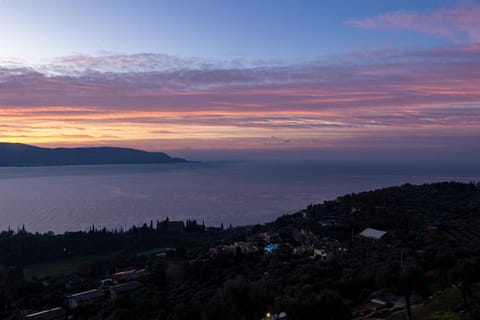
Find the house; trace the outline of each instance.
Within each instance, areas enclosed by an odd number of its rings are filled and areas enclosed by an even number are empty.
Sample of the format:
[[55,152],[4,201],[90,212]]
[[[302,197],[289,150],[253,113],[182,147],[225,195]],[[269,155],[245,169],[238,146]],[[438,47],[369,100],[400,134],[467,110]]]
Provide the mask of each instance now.
[[235,242],[234,244],[228,245],[218,245],[209,249],[209,253],[211,257],[228,256],[235,256],[240,253],[245,255],[254,254],[258,253],[259,251],[258,247],[250,243],[244,242]]
[[314,249],[314,257],[320,258],[320,259],[324,261],[328,261],[334,257],[334,253],[325,249],[326,248],[321,248],[319,249]]
[[314,246],[313,256],[319,258],[324,261],[328,261],[335,256],[335,255],[345,251],[346,249],[342,247],[341,243],[337,240],[332,238],[326,237],[322,237],[315,240]]
[[252,244],[251,244],[244,242],[235,242],[233,246],[235,248],[235,252],[236,254],[239,250],[242,254],[251,254],[258,253],[258,247]]
[[404,305],[404,297],[396,294],[386,289],[381,289],[374,292],[369,295],[369,300],[367,304],[371,309],[376,310],[380,310],[384,308],[402,308]]
[[73,274],[69,276],[68,277],[65,282],[65,287],[70,291],[74,291],[78,290],[84,285],[85,281],[85,279],[79,275],[77,274]]
[[168,221],[166,224],[166,232],[171,233],[183,233],[185,230],[185,225],[183,221]]
[[272,314],[268,313],[267,312],[266,317],[263,318],[263,320],[287,320],[288,318],[286,313],[285,312],[281,312],[277,314]]
[[292,230],[292,238],[299,244],[308,244],[314,241],[315,236],[311,231],[303,229],[298,229],[296,228]]
[[176,248],[165,248],[155,252],[154,256],[155,255],[156,257],[165,258],[170,256],[174,256],[176,252]]
[[107,279],[105,279],[101,280],[100,288],[108,288],[115,284],[114,283],[113,279],[109,278]]
[[278,244],[280,243],[272,243],[264,247],[264,253],[269,256],[274,256],[283,257],[283,258],[291,256],[294,250],[290,244],[286,243]]
[[66,318],[66,313],[64,309],[59,307],[55,308],[54,308],[34,313],[26,315],[24,319],[29,320],[65,320]]
[[360,236],[371,239],[378,240],[382,238],[387,232],[371,228],[365,228],[360,234]]
[[358,207],[353,207],[352,205],[351,210],[351,214],[352,216],[361,214],[361,209]]
[[438,269],[430,269],[432,270],[428,270],[425,274],[428,278],[435,278],[439,277],[442,273],[442,271]]
[[112,277],[115,281],[119,283],[131,281],[136,280],[140,280],[145,279],[150,277],[154,274],[145,268],[141,269],[132,269],[124,271],[118,272],[112,275]]
[[374,299],[376,298],[370,300],[372,301],[369,302],[383,306],[386,306],[387,304],[387,302],[381,299]]
[[295,247],[293,252],[295,255],[302,256],[307,256],[312,255],[314,250],[312,246],[298,246],[296,247]]
[[300,213],[302,217],[303,218],[305,219],[312,218],[314,215],[312,211],[302,210]]
[[209,253],[211,257],[220,257],[233,256],[236,254],[236,250],[234,246],[230,245],[216,245],[218,246],[209,249]]
[[124,283],[117,285],[113,286],[110,288],[110,292],[112,300],[116,300],[127,296],[143,287],[143,286],[140,282],[136,281],[129,281],[131,282]]
[[265,232],[261,233],[253,234],[247,237],[247,242],[255,244],[263,244],[280,241],[280,237],[278,233],[270,232]]
[[69,301],[69,307],[73,309],[84,303],[89,302],[93,302],[100,301],[104,299],[106,295],[104,291],[100,289],[94,289],[92,290],[91,290],[74,294],[67,297]]

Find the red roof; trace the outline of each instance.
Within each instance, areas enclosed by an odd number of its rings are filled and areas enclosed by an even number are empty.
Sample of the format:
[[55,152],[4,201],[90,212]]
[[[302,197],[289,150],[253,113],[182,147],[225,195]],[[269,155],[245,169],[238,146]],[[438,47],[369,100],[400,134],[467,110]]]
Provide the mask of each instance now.
[[435,277],[441,274],[441,270],[435,269],[434,269],[427,271],[426,274],[427,277]]

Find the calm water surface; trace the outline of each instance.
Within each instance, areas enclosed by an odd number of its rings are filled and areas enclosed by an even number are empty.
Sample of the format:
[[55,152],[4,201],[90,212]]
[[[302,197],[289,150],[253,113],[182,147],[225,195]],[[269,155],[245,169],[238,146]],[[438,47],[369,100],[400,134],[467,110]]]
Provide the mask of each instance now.
[[0,168],[0,229],[15,228],[24,224],[29,231],[47,231],[62,232],[68,230],[84,230],[93,224],[98,227],[104,226],[108,228],[125,227],[167,217],[171,220],[193,218],[208,225],[230,224],[237,225],[252,224],[270,221],[283,214],[296,212],[311,203],[317,203],[346,193],[357,192],[406,183],[422,183],[448,180],[465,181],[480,180],[480,171],[475,168],[456,167],[447,169],[433,166],[407,166],[328,164],[309,162],[214,162],[179,164],[97,166],[31,168]]

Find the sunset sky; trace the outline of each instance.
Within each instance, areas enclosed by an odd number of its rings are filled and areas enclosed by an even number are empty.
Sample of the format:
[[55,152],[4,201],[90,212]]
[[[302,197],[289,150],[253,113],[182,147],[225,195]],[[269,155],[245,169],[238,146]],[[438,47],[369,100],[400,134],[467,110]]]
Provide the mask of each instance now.
[[480,160],[480,3],[476,1],[298,1],[276,0],[208,1],[30,0],[2,0],[0,7],[0,141],[26,143],[49,147],[113,145],[170,152],[175,155],[206,158],[210,155],[251,155],[323,157],[397,158],[454,159],[460,156]]

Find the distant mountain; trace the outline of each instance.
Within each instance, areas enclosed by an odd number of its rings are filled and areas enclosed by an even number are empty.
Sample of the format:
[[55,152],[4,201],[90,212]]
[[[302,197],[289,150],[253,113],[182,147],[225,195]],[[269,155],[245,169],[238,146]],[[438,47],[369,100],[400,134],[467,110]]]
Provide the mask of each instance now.
[[180,158],[174,158],[162,152],[148,152],[134,149],[109,147],[73,148],[42,148],[25,144],[11,143],[0,143],[0,167],[17,167],[40,166],[60,166],[83,165],[129,164],[168,163],[188,162]]

